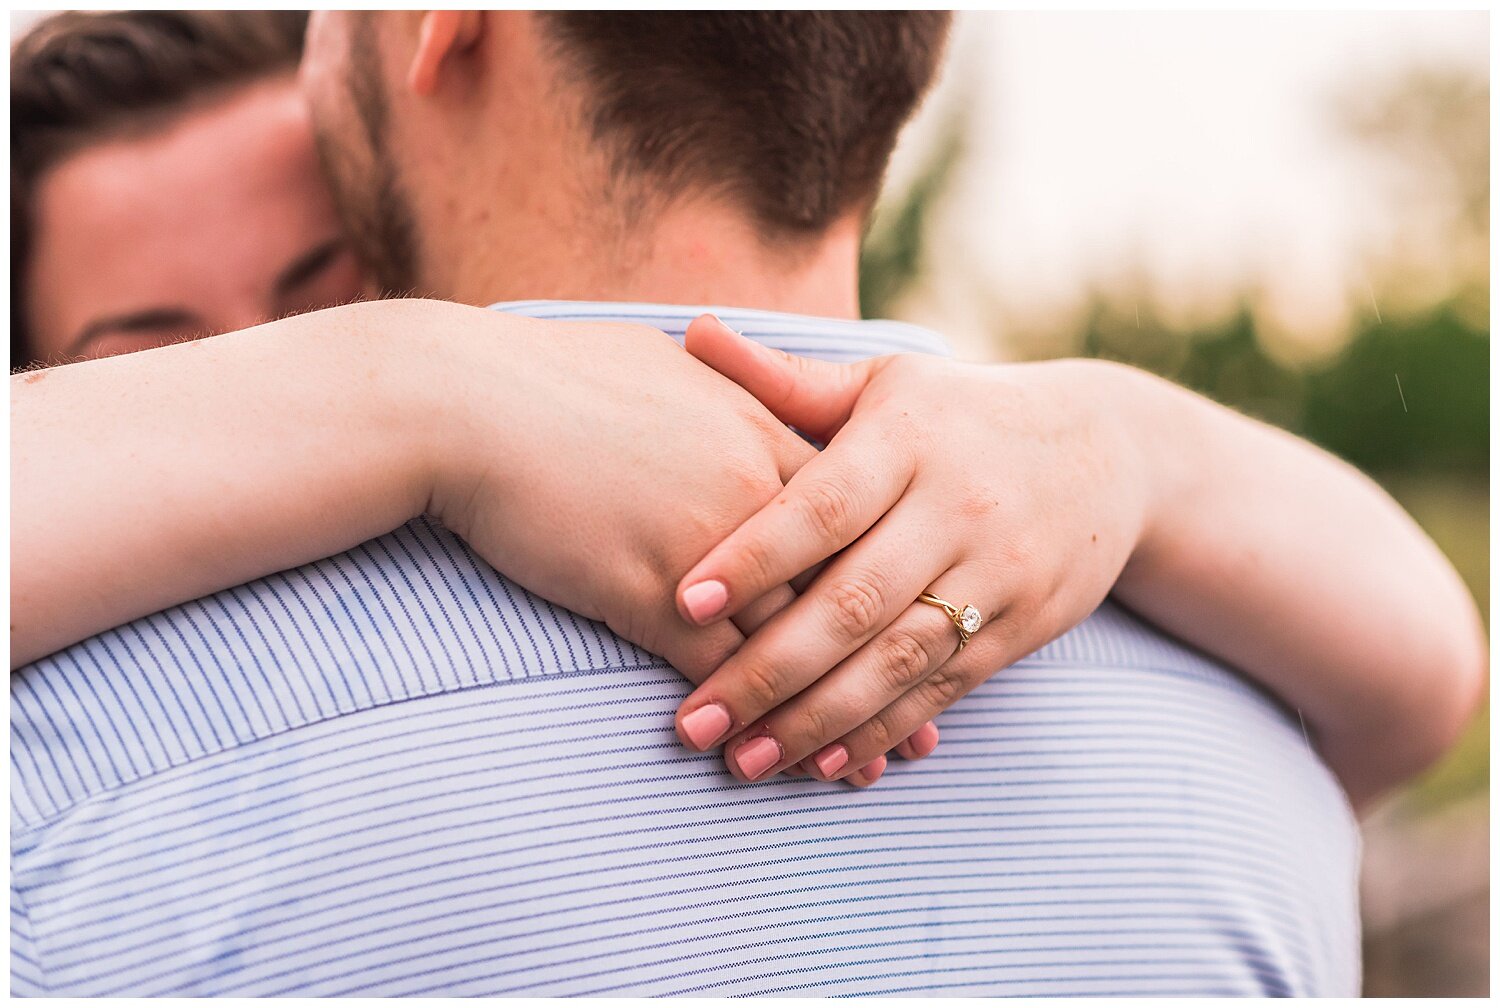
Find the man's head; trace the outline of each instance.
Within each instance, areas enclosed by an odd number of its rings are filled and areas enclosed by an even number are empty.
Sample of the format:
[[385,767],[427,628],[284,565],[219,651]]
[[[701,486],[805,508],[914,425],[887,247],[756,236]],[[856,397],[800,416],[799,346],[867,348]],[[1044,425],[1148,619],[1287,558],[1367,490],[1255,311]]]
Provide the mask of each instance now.
[[47,17],[19,41],[12,52],[12,355],[14,363],[102,356],[228,329],[355,297],[363,290],[356,262],[347,250],[315,153],[306,107],[295,78],[307,18],[300,12],[119,11],[99,13],[67,12]]
[[804,254],[835,227],[858,228],[873,202],[896,137],[936,74],[951,17],[943,12],[834,13],[802,12],[649,13],[523,12],[395,12],[315,14],[303,73],[323,154],[349,225],[385,286],[464,297],[454,237],[477,246],[505,246],[512,261],[553,258],[558,269],[593,262],[619,272],[641,256],[667,220],[732,221],[734,234],[704,234],[704,242],[753,241],[788,258]]

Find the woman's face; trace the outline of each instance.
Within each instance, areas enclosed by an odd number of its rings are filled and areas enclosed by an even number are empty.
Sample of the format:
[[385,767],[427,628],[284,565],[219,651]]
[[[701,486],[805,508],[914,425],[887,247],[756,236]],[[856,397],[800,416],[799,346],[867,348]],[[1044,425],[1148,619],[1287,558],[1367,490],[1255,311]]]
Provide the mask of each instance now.
[[36,193],[33,255],[25,279],[25,306],[33,354],[44,362],[103,357],[251,326],[267,320],[360,298],[367,290],[356,259],[344,242],[331,198],[320,173],[307,112],[291,73],[245,86],[169,120],[160,128],[139,136],[101,141],[68,158],[42,178]]

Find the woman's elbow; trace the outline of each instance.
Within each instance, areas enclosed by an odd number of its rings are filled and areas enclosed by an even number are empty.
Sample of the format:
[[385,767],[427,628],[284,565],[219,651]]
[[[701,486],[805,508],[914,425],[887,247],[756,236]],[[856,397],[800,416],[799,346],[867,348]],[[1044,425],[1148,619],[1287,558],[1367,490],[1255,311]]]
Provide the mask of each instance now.
[[1488,645],[1487,636],[1477,610],[1471,606],[1463,627],[1455,633],[1451,657],[1450,675],[1451,709],[1445,723],[1446,732],[1433,756],[1434,762],[1450,749],[1459,739],[1485,697],[1488,673]]
[[1466,597],[1466,605],[1449,607],[1443,625],[1432,625],[1423,636],[1420,659],[1407,661],[1405,698],[1396,706],[1385,705],[1361,725],[1350,724],[1346,732],[1329,734],[1320,746],[1356,808],[1361,810],[1438,763],[1462,737],[1484,697],[1488,670],[1488,644],[1477,610]]
[[1477,610],[1471,602],[1461,609],[1446,632],[1434,635],[1432,655],[1425,692],[1430,702],[1430,712],[1425,721],[1424,729],[1415,733],[1409,776],[1414,776],[1440,761],[1456,744],[1470,724],[1486,693],[1488,669],[1488,645],[1485,631]]

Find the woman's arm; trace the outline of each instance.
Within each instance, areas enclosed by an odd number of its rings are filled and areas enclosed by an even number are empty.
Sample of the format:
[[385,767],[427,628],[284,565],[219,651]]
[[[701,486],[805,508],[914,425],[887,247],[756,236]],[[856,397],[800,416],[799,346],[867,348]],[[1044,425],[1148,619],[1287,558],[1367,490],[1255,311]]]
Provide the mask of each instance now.
[[[903,354],[845,366],[791,358],[744,341],[714,321],[701,320],[688,332],[688,350],[754,392],[783,420],[831,443],[775,500],[706,556],[678,585],[682,612],[699,623],[727,616],[769,584],[839,554],[804,595],[762,629],[682,705],[683,714],[717,702],[736,724],[775,737],[783,758],[771,767],[859,766],[890,737],[902,737],[991,675],[1076,625],[1111,591],[1153,621],[1254,677],[1301,714],[1315,743],[1357,802],[1426,766],[1450,744],[1474,707],[1485,673],[1484,641],[1475,607],[1456,574],[1418,527],[1375,485],[1345,464],[1297,439],[1132,368],[1088,360],[985,367]],[[986,623],[962,653],[946,615],[913,599],[922,591],[978,607]],[[722,583],[727,600],[714,614],[692,613],[685,591],[707,580]],[[753,736],[739,729],[725,744],[731,754]]]
[[136,617],[344,549],[398,526],[425,508],[433,477],[421,450],[431,418],[422,417],[380,337],[424,317],[394,305],[358,304],[282,320],[252,329],[123,356],[14,375],[11,380],[12,468],[12,668]]
[[1409,516],[1376,484],[1351,466],[1299,439],[1140,371],[1115,366],[1101,380],[1120,389],[1117,401],[1149,445],[1159,489],[1153,516],[1115,587],[1115,595],[1160,626],[1241,668],[1300,711],[1323,754],[1356,800],[1366,798],[1430,765],[1456,740],[1481,695],[1488,658],[1479,610],[1455,570]]
[[[671,586],[692,561],[770,497],[813,452],[741,389],[691,358],[664,334],[638,326],[545,322],[437,301],[404,300],[347,305],[189,343],[12,377],[12,667],[161,608],[347,549],[425,512],[434,513],[490,562],[533,591],[612,626],[700,678],[744,639],[734,627],[687,628],[676,618]],[[646,406],[639,392],[641,374],[673,392]],[[619,493],[594,493],[603,472]],[[568,537],[536,534],[559,526],[574,530]]]

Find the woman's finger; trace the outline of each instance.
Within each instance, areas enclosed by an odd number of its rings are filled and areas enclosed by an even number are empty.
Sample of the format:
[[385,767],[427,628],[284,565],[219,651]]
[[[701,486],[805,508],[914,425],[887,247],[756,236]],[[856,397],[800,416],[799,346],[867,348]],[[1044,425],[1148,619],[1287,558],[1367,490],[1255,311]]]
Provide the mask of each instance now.
[[895,751],[905,759],[912,761],[919,760],[929,755],[936,747],[940,737],[938,729],[934,722],[929,721],[896,747]]
[[939,668],[865,723],[802,764],[815,776],[828,778],[817,771],[817,759],[824,752],[837,747],[847,754],[847,765],[858,765],[889,749],[889,739],[907,737],[940,714],[995,673],[1026,656],[1044,643],[1025,625],[1028,621],[1008,610],[984,626],[961,652],[957,652]]
[[747,638],[729,621],[702,628],[683,626],[677,619],[667,620],[661,638],[643,643],[647,650],[662,657],[694,685],[702,684],[743,645]]
[[791,585],[784,584],[772,589],[740,611],[732,620],[735,627],[747,638],[753,634],[767,621],[790,605],[797,598],[797,593]]
[[790,585],[796,594],[801,594],[810,586],[834,558],[830,558],[817,564],[790,580]]
[[794,475],[783,492],[754,514],[708,553],[680,582],[676,598],[683,616],[693,625],[704,625],[732,614],[776,585],[786,583],[854,542],[895,505],[910,483],[914,465],[911,455],[877,431],[879,423],[851,424],[822,452]]
[[828,442],[848,419],[879,358],[848,364],[836,364],[812,358],[797,356],[765,346],[734,331],[712,314],[696,318],[686,330],[685,345],[689,353],[749,392],[783,423],[803,431],[822,442]]
[[[876,747],[868,729],[860,739],[864,749],[857,754],[838,741],[853,734],[941,668],[958,649],[961,636],[944,610],[917,601],[843,663],[724,745],[731,771],[744,780],[762,779],[785,766],[798,764],[823,779],[834,779],[871,761],[867,751]],[[920,721],[898,734],[892,734],[874,756],[905,749],[902,754],[914,759],[927,754],[936,740],[934,727],[929,738]],[[940,592],[961,579],[949,572],[933,586]]]
[[[894,753],[909,761],[915,761],[925,758],[934,751],[941,737],[935,723],[929,721],[908,738],[896,746]],[[798,763],[789,766],[781,772],[790,776],[804,777],[814,775],[807,767],[813,766],[816,770],[811,757]]]
[[[680,706],[679,731],[689,748],[708,749],[733,731],[743,731],[817,681],[904,613],[914,597],[951,564],[937,527],[924,516],[910,520],[918,509],[903,509],[889,514],[867,535],[840,556],[807,591],[785,609],[770,619]],[[762,744],[748,760],[763,769],[771,752]],[[866,716],[881,708],[890,697],[873,706],[867,700],[856,708]],[[785,766],[787,753],[775,752],[774,763]]]
[[782,585],[769,591],[733,620],[701,628],[683,626],[679,620],[669,618],[662,621],[664,636],[647,649],[661,656],[696,686],[707,680],[710,675],[724,664],[764,622],[783,610],[795,600],[796,594],[789,585]]
[[887,766],[887,760],[885,756],[880,756],[853,773],[844,778],[849,783],[862,788],[870,786],[880,779]]

